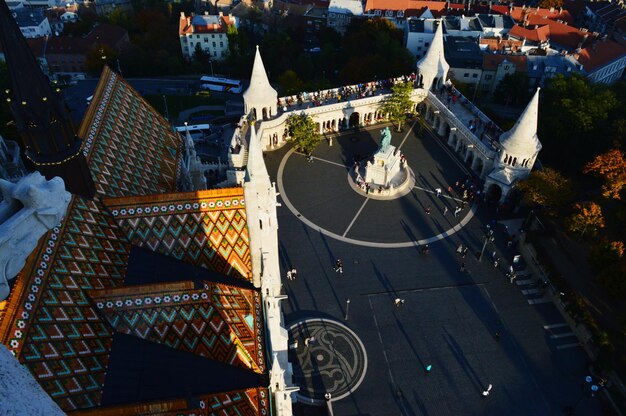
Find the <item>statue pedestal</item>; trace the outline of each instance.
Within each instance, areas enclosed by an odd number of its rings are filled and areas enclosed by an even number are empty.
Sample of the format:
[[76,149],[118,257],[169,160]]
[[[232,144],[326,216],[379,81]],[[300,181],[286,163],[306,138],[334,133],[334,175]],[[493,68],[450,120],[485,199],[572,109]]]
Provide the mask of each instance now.
[[379,150],[374,155],[374,162],[372,163],[368,162],[365,168],[364,181],[373,185],[387,187],[391,184],[393,179],[400,171],[401,167],[400,152],[396,154],[396,150],[394,146],[389,145],[383,150]]
[[386,200],[398,198],[403,196],[410,192],[415,183],[415,177],[412,171],[408,166],[406,161],[402,161],[401,155],[394,146],[389,145],[383,150],[379,149],[373,157],[375,162],[369,161],[365,164],[356,165],[349,173],[348,178],[352,188],[357,192],[374,199]]

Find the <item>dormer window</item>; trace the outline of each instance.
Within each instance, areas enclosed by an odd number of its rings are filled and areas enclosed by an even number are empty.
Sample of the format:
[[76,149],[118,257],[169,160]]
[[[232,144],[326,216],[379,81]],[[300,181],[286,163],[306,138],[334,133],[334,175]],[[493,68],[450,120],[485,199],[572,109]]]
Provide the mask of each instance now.
[[381,16],[381,10],[375,10],[374,13],[375,16]]
[[386,17],[393,17],[394,11],[392,10],[387,10],[385,14]]
[[397,13],[397,17],[399,18],[403,18],[404,16],[404,11],[398,11]]

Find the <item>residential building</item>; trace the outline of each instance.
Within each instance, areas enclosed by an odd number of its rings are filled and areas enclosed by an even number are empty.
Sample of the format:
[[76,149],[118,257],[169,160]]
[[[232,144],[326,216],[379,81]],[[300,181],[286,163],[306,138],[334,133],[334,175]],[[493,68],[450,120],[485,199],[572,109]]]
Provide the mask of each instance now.
[[322,27],[326,27],[327,19],[328,9],[324,7],[312,7],[305,12],[304,16],[306,27],[306,33],[316,33],[320,31]]
[[[133,10],[130,0],[83,0],[82,3],[83,6],[88,9],[94,10],[98,16],[108,16],[112,11],[121,9],[122,10],[129,12]],[[81,1],[78,2],[80,5]]]
[[411,17],[407,19],[404,27],[405,33],[405,45],[409,51],[419,59],[424,54],[431,42],[438,22],[443,21],[444,37],[454,36],[480,38],[506,35],[510,29],[514,26],[514,22],[509,16],[480,14],[475,16],[445,16],[440,19],[422,17],[418,18]]
[[623,2],[598,1],[596,2],[590,2],[586,3],[582,15],[583,24],[590,30],[604,34],[608,34],[613,32],[616,26],[622,19],[626,18],[626,9]]
[[179,27],[179,34],[182,52],[183,56],[188,60],[193,59],[196,48],[199,47],[211,57],[211,59],[219,60],[224,58],[228,51],[228,40],[227,33],[230,26],[237,26],[237,19],[231,15],[226,16],[221,12],[217,15],[210,15],[207,13],[200,15],[185,16],[185,12],[181,12]]
[[546,81],[558,75],[570,76],[573,73],[577,73],[581,72],[581,66],[570,56],[566,56],[559,54],[552,54],[547,56],[539,55],[527,55],[529,85],[532,89],[545,86]]
[[514,39],[510,37],[508,39],[504,39],[501,37],[488,37],[482,38],[482,36],[479,40],[479,45],[482,51],[487,51],[492,53],[496,52],[503,53],[521,53],[525,42],[524,40],[520,40]]
[[38,8],[28,8],[24,7],[11,11],[21,31],[25,38],[33,38],[53,35],[51,29],[48,19],[44,14],[43,10]]
[[437,18],[445,16],[468,14],[465,4],[439,1],[407,0],[367,0],[365,4],[365,14],[369,17],[383,17],[390,20],[400,28],[404,28],[404,20],[410,18]]
[[358,18],[363,17],[363,6],[360,0],[331,0],[328,9],[327,26],[334,29],[341,34],[345,34],[348,25],[349,25],[353,18]]
[[[27,173],[21,158],[21,153],[19,144],[14,141],[4,140],[2,136],[0,136],[0,179],[3,179],[11,181],[16,181]],[[2,199],[2,195],[0,195],[0,200]]]
[[475,38],[469,37],[447,36],[444,41],[445,47],[445,59],[450,65],[449,75],[453,80],[464,83],[479,84],[482,77],[483,54]]
[[485,54],[483,57],[483,69],[481,81],[481,90],[493,93],[499,84],[506,75],[511,75],[517,72],[527,73],[527,56],[522,55]]
[[597,41],[582,49],[574,55],[578,61],[583,67],[586,77],[594,82],[599,83],[610,84],[622,78],[626,64],[626,47],[610,40],[605,40],[601,41]]

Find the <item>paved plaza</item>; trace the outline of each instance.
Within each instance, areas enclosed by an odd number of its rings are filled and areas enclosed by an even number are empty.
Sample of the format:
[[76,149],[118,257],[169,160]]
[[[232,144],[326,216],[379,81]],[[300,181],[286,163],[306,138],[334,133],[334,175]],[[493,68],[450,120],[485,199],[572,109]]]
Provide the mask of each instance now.
[[[299,413],[312,414],[306,407],[325,406],[325,393],[331,393],[330,404],[335,415],[561,415],[564,406],[572,406],[576,415],[599,415],[600,403],[583,390],[588,358],[572,339],[554,305],[529,298],[534,289],[524,290],[525,281],[532,285],[532,277],[512,285],[503,273],[517,249],[507,246],[504,234],[498,229],[493,243],[487,241],[482,263],[474,256],[483,247],[486,226],[496,216],[492,208],[480,205],[466,206],[456,218],[453,211],[463,204],[454,182],[465,180],[469,172],[429,130],[419,135],[417,125],[408,125],[402,133],[393,132],[391,144],[400,148],[416,178],[415,187],[404,197],[386,201],[368,198],[351,187],[347,178],[354,159],[371,155],[377,148],[382,126],[335,136],[331,145],[325,140],[314,153],[312,163],[288,146],[265,155],[268,168],[280,191],[278,212],[281,268],[285,277],[287,269],[298,268],[295,280],[283,279],[285,323],[290,333],[290,359],[294,366],[294,382],[301,387]],[[465,259],[455,252],[460,243],[470,249]],[[335,260],[343,260],[343,273],[334,270]],[[498,267],[493,267],[492,252],[501,259]],[[487,397],[481,395],[490,383],[494,386]],[[422,254],[421,246],[429,244],[429,254]],[[435,188],[444,190],[438,198]],[[396,299],[405,300],[397,307]]]

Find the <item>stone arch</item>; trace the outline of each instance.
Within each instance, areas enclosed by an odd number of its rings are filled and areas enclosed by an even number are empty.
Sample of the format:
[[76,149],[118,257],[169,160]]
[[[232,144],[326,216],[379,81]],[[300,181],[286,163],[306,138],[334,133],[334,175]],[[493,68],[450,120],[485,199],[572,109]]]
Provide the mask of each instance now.
[[456,149],[456,148],[458,141],[457,135],[454,133],[453,133],[450,135],[449,144],[452,148]]
[[484,168],[484,163],[481,157],[476,157],[474,162],[474,166],[471,168],[478,174],[476,175],[481,176]]
[[472,166],[473,165],[475,156],[473,151],[467,151],[465,158],[465,162],[470,166]]
[[432,92],[436,92],[439,87],[439,83],[441,78],[439,77],[435,77],[431,85],[431,90]]
[[358,112],[354,112],[350,115],[349,120],[349,127],[352,128],[359,127],[361,123],[360,122],[360,113]]
[[337,130],[336,126],[337,127],[336,121],[334,118],[331,122],[331,128],[334,132],[335,131]]

